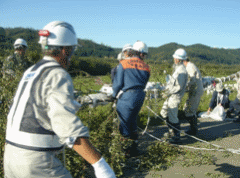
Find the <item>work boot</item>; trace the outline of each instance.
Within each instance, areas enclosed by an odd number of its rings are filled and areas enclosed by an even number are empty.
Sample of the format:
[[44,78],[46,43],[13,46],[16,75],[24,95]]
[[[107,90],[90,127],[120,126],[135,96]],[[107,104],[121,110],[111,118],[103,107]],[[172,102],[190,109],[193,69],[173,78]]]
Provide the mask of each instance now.
[[229,109],[226,113],[226,117],[229,118],[233,118]]
[[136,157],[142,154],[140,152],[138,149],[138,141],[136,140],[134,140],[132,144],[127,148],[124,150],[125,154],[125,157],[128,158]]
[[133,132],[130,137],[129,140],[132,142],[130,146],[124,150],[125,152],[125,157],[127,158],[136,157],[142,154],[140,152],[138,149],[138,134],[137,132]]
[[[171,143],[179,143],[180,139],[180,131],[177,131],[180,130],[181,128],[180,127],[180,123],[175,124],[171,123],[172,126],[176,128],[173,128],[173,130],[174,136],[168,141]],[[179,130],[175,130],[177,129],[178,129]]]
[[240,113],[238,111],[237,116],[238,114],[238,119],[232,121],[235,123],[239,123],[240,121]]
[[197,122],[197,117],[195,116],[191,116],[193,117],[187,117],[187,119],[190,124],[190,129],[185,132],[189,135],[196,135],[198,131]]
[[173,130],[173,129],[168,125],[172,123],[169,122],[169,118],[168,117],[166,118],[165,119],[167,123],[168,131],[164,134],[164,138],[165,136],[168,140],[171,136],[172,135],[174,134],[172,134]]

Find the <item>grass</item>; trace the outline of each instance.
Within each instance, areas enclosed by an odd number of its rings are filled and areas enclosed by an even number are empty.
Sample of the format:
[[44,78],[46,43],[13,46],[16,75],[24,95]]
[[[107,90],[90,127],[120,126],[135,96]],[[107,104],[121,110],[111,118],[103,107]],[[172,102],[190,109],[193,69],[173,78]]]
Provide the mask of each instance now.
[[[180,163],[184,167],[188,167],[194,165],[198,166],[205,165],[211,165],[215,163],[214,155],[207,152],[199,151],[191,151],[183,148],[175,147],[165,143],[154,142],[148,147],[148,151],[142,158],[141,170],[153,170],[158,171],[167,169],[175,164]],[[91,132],[91,138],[95,144],[99,143],[101,139],[102,141],[100,147],[103,153],[106,147],[106,141],[104,136],[106,135],[106,129],[104,128],[111,129],[111,122],[106,122],[104,126],[105,121],[111,114],[109,105],[107,106],[103,106],[92,109],[87,109],[82,111],[78,113],[79,117],[81,118],[85,125],[89,127],[90,131],[101,130],[98,132]],[[95,90],[99,90],[103,84],[112,82],[109,74],[104,76],[86,76],[88,77],[78,76],[73,79],[75,89],[82,92],[85,96]],[[160,111],[164,100],[160,99],[145,100],[142,108],[139,114],[138,121],[138,126],[142,128],[146,126],[148,117],[152,118],[151,119],[150,126],[156,126],[164,124],[160,119],[156,117],[153,113],[149,112],[146,106],[150,106],[158,115]],[[67,156],[68,169],[73,172],[77,170],[81,170],[79,167],[83,161],[78,162],[79,158],[72,152],[68,151]],[[164,67],[159,69],[158,66],[152,66],[152,74],[149,81],[165,83],[165,76],[167,76],[163,74]],[[199,112],[207,110],[211,97],[211,95],[204,94],[201,99],[199,108]],[[179,107],[180,113],[181,115],[183,113],[182,109],[187,98],[187,95],[185,94]],[[191,145],[193,146],[200,147],[213,148],[212,146],[197,142]],[[117,161],[122,161],[122,157],[118,156],[120,157],[115,158],[112,164],[119,165]],[[224,174],[215,174],[209,173],[205,175],[209,177],[217,176],[221,176]],[[230,100],[235,99],[236,95],[235,91],[230,94]],[[227,152],[222,155],[227,158],[233,154]],[[6,122],[1,122],[1,131],[4,132],[6,128],[2,126]],[[110,152],[106,152],[106,159],[110,160],[109,153]],[[161,177],[161,174],[155,174],[156,177]],[[230,137],[232,133],[226,133],[226,135]],[[114,141],[117,143],[120,141],[116,138]],[[169,73],[172,71],[168,68],[167,72]],[[1,153],[1,157],[2,155],[3,148],[2,146]],[[2,140],[4,140],[4,136],[2,134]],[[120,154],[116,147],[116,152]],[[2,170],[0,170],[0,175],[2,175]],[[76,172],[74,173],[77,175],[80,173]],[[116,169],[121,170],[118,166]],[[1,116],[5,119],[5,116]],[[108,145],[111,145],[110,141]],[[73,159],[74,161],[70,160]]]

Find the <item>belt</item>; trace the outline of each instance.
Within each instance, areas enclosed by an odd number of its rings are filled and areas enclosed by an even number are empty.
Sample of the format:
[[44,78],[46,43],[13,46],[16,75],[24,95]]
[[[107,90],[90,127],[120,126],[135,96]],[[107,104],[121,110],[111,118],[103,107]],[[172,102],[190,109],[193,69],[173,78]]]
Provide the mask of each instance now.
[[143,91],[143,88],[134,88],[130,89],[128,89],[124,92],[137,91]]

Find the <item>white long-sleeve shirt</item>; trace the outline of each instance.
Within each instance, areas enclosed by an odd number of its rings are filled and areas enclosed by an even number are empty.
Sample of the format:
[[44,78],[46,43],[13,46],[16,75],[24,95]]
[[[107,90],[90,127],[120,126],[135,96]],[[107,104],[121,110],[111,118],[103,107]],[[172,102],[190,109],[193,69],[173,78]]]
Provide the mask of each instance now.
[[197,94],[201,94],[203,93],[203,89],[202,78],[201,74],[199,70],[193,63],[189,62],[188,61],[186,68],[186,69],[188,73],[188,89],[190,92],[191,93],[196,95]]
[[[89,137],[88,128],[84,126],[80,119],[75,115],[78,110],[80,105],[74,100],[73,89],[73,85],[71,77],[59,64],[54,58],[45,56],[44,60],[54,62],[58,67],[46,68],[42,73],[39,78],[34,81],[24,113],[21,118],[18,118],[22,116],[14,117],[18,120],[21,119],[20,126],[20,133],[24,132],[23,133],[32,135],[36,133],[43,134],[44,131],[36,130],[39,125],[44,129],[48,131],[53,132],[57,135],[59,143],[63,144],[67,144],[71,147],[77,137]],[[7,136],[6,139],[15,137],[13,136],[11,130],[17,127],[15,120],[13,120],[8,122]],[[15,97],[13,105],[21,105],[21,102],[18,103],[18,97]],[[20,87],[18,90],[22,90]],[[12,118],[10,116],[8,120]],[[22,80],[25,81],[24,77]],[[21,97],[21,92],[19,96]],[[11,141],[15,139],[10,139]]]
[[179,64],[181,65],[177,65],[173,74],[171,77],[169,82],[166,87],[168,95],[169,94],[176,94],[181,96],[181,97],[183,96],[185,91],[188,78],[187,72],[183,64]]

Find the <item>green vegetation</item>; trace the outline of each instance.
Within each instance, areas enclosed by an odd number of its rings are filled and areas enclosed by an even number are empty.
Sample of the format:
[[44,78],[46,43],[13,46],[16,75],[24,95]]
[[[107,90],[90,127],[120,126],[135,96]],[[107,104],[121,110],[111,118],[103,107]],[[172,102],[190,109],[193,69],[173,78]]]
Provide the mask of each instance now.
[[[111,82],[110,75],[110,70],[118,64],[118,61],[114,58],[120,50],[97,44],[89,40],[78,40],[83,47],[78,49],[72,59],[72,63],[69,70],[73,78],[74,87],[83,95],[88,94],[100,89],[103,84]],[[129,145],[129,140],[122,138],[114,124],[114,118],[117,118],[116,112],[112,107],[112,103],[104,106],[99,106],[95,108],[84,108],[77,113],[85,125],[90,129],[91,141],[103,155],[119,177],[123,176],[123,164],[127,162],[121,149]],[[141,157],[141,162],[140,171],[159,170],[164,170],[179,162],[184,166],[215,164],[212,155],[198,151],[194,152],[177,147],[172,146],[165,143],[153,142],[148,148],[147,153]],[[239,56],[240,50],[215,49],[202,45],[198,44],[185,47],[192,61],[199,63],[197,64],[202,73],[202,76],[210,76],[219,77],[229,75],[239,71],[240,67]],[[43,57],[40,52],[40,47],[37,43],[38,39],[36,30],[19,28],[9,29],[0,28],[0,66],[5,57],[13,52],[12,45],[15,39],[21,37],[27,40],[29,47],[27,54],[28,59],[33,62],[36,62]],[[165,83],[166,74],[171,74],[172,70],[172,53],[179,47],[184,47],[175,43],[171,43],[157,48],[150,48],[150,54],[147,63],[149,63],[151,68],[151,74],[150,81]],[[17,77],[7,78],[9,79],[0,78],[0,100],[4,102],[0,106],[0,159],[0,177],[3,177],[3,158],[5,138],[5,132],[8,112],[17,86],[22,74],[17,71]],[[150,106],[156,113],[160,112],[163,102],[161,98],[155,100],[145,100],[144,104],[139,114],[138,121],[138,126],[142,128],[146,127],[148,115],[151,118],[150,125],[160,125],[164,123],[149,112],[146,106]],[[71,171],[73,177],[77,177],[84,176],[89,168],[88,164],[72,150],[66,148],[66,163],[67,169]],[[199,108],[199,112],[207,110],[211,95],[204,94],[201,99]],[[180,105],[180,116],[187,96],[185,95]],[[230,96],[231,101],[235,98],[237,92],[232,92]],[[207,172],[206,176],[215,176]],[[232,156],[226,152],[225,157]],[[197,141],[194,146],[198,145]]]
[[[180,44],[174,43],[170,43],[157,47],[150,47],[149,52],[148,59],[153,63],[173,63],[172,55],[177,48],[185,48],[187,52],[189,57],[194,63],[203,64],[218,64],[216,65],[225,64],[229,65],[234,64],[240,64],[240,49],[234,49],[214,48],[201,44],[197,44],[186,46]],[[0,55],[5,57],[11,53],[13,49],[12,45],[17,38],[23,38],[27,41],[29,48],[29,53],[34,56],[38,54],[40,50],[40,45],[37,43],[39,38],[38,35],[38,30],[33,29],[29,28],[0,28]],[[78,43],[82,46],[77,49],[76,54],[77,57],[87,57],[102,58],[102,61],[107,60],[112,60],[116,58],[121,49],[115,48],[110,47],[103,44],[98,44],[90,40],[78,39]]]

